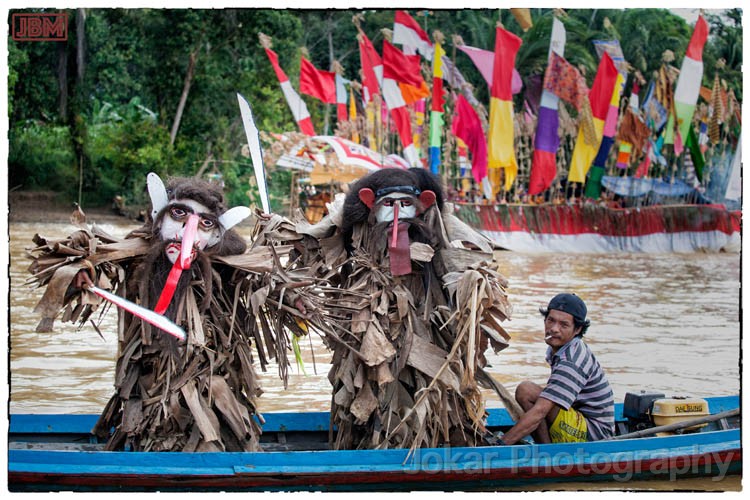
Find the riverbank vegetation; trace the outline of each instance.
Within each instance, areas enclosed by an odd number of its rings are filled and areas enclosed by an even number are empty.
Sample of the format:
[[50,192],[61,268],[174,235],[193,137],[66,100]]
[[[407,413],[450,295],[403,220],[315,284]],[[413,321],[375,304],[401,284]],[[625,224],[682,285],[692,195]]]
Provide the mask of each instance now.
[[[117,195],[128,205],[146,204],[145,177],[150,170],[162,175],[214,175],[225,183],[230,204],[248,204],[253,164],[241,153],[245,140],[235,93],[240,92],[252,103],[259,129],[270,133],[297,130],[272,68],[257,38],[260,32],[272,36],[273,48],[294,86],[298,87],[300,54],[306,53],[317,68],[328,69],[335,59],[343,66],[346,79],[359,80],[360,66],[353,15],[364,14],[361,26],[378,48],[383,40],[382,28],[393,28],[394,11],[232,9],[68,9],[68,39],[64,42],[17,42],[8,37],[9,189],[54,191],[85,206],[108,206]],[[663,9],[594,10],[567,10],[562,18],[567,30],[566,59],[585,70],[590,86],[599,60],[591,40],[619,39],[626,61],[648,78],[660,66],[664,51],[672,50],[678,68],[693,29],[682,17]],[[553,9],[530,9],[534,25],[524,33],[508,9],[410,11],[430,35],[437,28],[449,37],[459,34],[466,45],[492,50],[497,20],[524,40],[515,64],[526,85],[545,71]],[[712,34],[704,51],[704,85],[711,87],[716,71],[741,103],[742,26],[739,8],[717,15],[707,15]],[[446,42],[446,49],[473,88],[480,103],[489,103],[488,89],[470,60]],[[304,96],[319,134],[335,133],[335,109]],[[278,210],[280,200],[289,190],[289,176],[278,171],[271,176],[272,205]],[[516,97],[515,109],[522,109],[523,92]]]

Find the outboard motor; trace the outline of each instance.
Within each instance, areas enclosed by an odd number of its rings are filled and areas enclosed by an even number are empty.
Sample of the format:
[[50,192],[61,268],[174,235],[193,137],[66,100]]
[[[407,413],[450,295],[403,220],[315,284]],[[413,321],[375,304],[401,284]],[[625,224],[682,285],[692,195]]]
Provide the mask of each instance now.
[[[627,420],[627,424],[620,424],[619,434],[638,431],[654,427],[677,423],[709,415],[708,403],[705,399],[673,396],[667,399],[663,393],[641,391],[639,394],[626,393],[623,409],[623,415]],[[681,433],[695,431],[707,425],[705,423],[678,430]],[[664,435],[663,432],[656,435]]]
[[626,393],[623,407],[623,415],[627,420],[627,426],[623,433],[633,432],[645,429],[654,426],[650,416],[654,401],[665,397],[665,393],[647,392],[642,390],[639,394],[631,393]]

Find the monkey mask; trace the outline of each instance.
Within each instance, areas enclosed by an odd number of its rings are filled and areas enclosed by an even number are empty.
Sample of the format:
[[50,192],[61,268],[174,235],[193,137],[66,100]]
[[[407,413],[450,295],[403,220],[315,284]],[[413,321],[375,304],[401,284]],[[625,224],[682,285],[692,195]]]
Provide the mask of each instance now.
[[392,222],[392,231],[389,240],[389,252],[391,271],[394,276],[405,275],[412,272],[408,231],[409,224],[401,220],[412,219],[420,215],[435,202],[436,196],[432,190],[421,191],[418,187],[409,185],[383,187],[374,192],[371,188],[361,188],[358,192],[359,199],[369,208],[374,215],[378,223]]
[[196,199],[179,196],[173,193],[171,197],[157,173],[149,173],[147,177],[148,190],[152,205],[151,217],[159,229],[159,235],[162,241],[168,242],[165,248],[166,257],[173,265],[154,311],[160,314],[164,314],[174,294],[175,289],[183,270],[189,269],[198,252],[212,249],[222,240],[223,234],[251,214],[249,207],[235,207],[225,211],[221,208],[212,210]]

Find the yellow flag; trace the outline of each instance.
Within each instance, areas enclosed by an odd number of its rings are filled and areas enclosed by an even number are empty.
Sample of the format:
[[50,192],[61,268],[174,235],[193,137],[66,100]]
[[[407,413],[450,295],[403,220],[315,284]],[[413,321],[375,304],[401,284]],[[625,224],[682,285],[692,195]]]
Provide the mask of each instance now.
[[534,25],[533,24],[529,8],[510,8],[511,12],[514,17],[519,24],[522,30],[525,32]]
[[[568,180],[570,182],[584,183],[589,169],[599,150],[604,133],[605,121],[610,112],[610,108],[614,107],[614,116],[615,122],[611,124],[614,129],[616,125],[616,113],[620,95],[622,79],[610,57],[605,53],[600,64],[595,80],[589,95],[592,99],[596,98],[596,101],[591,103],[595,136],[595,144],[590,144],[586,139],[583,125],[579,126],[579,132],[571,159]],[[605,96],[610,96],[607,100]]]
[[[517,174],[518,168],[515,156],[514,137],[513,102],[502,100],[492,97],[490,101],[490,115],[488,149],[488,172],[501,168],[505,168],[505,177],[504,190],[509,190]],[[500,191],[500,185],[494,181],[500,178],[498,171],[494,175],[490,174],[494,196]]]
[[604,121],[595,117],[593,120],[597,141],[594,145],[588,144],[584,138],[583,127],[579,127],[578,135],[570,163],[570,168],[568,178],[568,182],[577,182],[581,183],[585,182],[586,175],[599,149],[603,135]]

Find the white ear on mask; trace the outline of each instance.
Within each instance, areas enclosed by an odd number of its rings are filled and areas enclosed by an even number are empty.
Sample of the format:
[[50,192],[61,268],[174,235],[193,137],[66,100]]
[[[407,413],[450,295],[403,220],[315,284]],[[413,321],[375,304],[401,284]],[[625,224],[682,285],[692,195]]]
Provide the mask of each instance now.
[[238,206],[230,209],[223,213],[219,218],[219,222],[224,229],[224,230],[228,230],[236,225],[249,216],[252,212],[249,207],[242,206]]
[[164,184],[160,177],[155,173],[152,172],[147,175],[147,186],[152,205],[152,212],[151,210],[152,219],[155,220],[157,215],[168,203],[168,195]]

